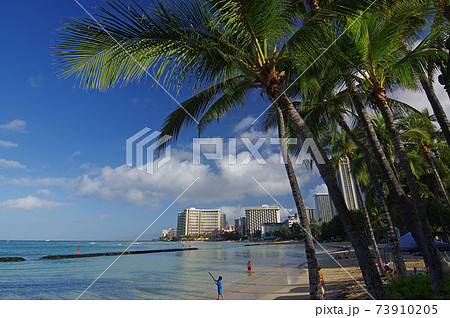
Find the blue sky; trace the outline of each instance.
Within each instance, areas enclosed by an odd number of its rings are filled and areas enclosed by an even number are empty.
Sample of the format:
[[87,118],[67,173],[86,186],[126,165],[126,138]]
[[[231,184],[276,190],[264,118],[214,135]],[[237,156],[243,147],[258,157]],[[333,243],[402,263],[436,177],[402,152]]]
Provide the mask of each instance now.
[[[166,116],[178,106],[161,88],[153,86],[151,81],[144,81],[104,92],[83,90],[77,87],[74,78],[61,79],[56,76],[50,53],[51,36],[61,24],[61,18],[87,16],[75,1],[19,1],[4,2],[0,13],[2,27],[0,31],[2,37],[0,120],[0,239],[68,239],[73,240],[134,239],[166,209],[194,180],[198,179],[165,213],[144,235],[145,239],[159,237],[163,228],[176,227],[176,213],[187,207],[208,208],[221,208],[227,214],[229,223],[234,224],[234,218],[243,215],[243,207],[265,204],[276,204],[251,177],[257,179],[286,209],[292,209],[294,204],[284,170],[280,164],[277,148],[266,143],[260,148],[267,165],[259,165],[254,159],[245,165],[230,165],[227,160],[207,160],[203,157],[200,165],[192,165],[192,138],[197,137],[195,129],[183,131],[183,136],[172,148],[172,160],[151,175],[125,166],[125,140],[145,127],[158,130]],[[219,123],[211,125],[202,137],[224,137],[226,154],[228,138],[248,137],[254,143],[260,137],[274,137],[276,132],[262,133],[260,120],[254,126],[250,123],[270,104],[256,92],[249,98],[245,109],[236,110]],[[313,208],[312,194],[316,191],[326,191],[322,181],[316,173],[297,166],[297,173],[306,204]],[[423,95],[397,91],[395,96],[421,108],[428,107]],[[95,8],[102,1],[79,1],[89,12],[95,12]],[[246,148],[238,142],[237,156],[240,163],[247,155]],[[189,90],[184,90],[174,97],[180,101],[190,96]],[[445,96],[440,89],[439,97]]]

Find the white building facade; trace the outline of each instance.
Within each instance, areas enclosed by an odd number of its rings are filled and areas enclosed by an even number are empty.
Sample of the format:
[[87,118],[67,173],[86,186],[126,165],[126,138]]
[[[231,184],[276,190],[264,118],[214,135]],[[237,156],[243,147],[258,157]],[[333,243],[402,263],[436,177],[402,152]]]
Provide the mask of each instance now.
[[314,198],[317,214],[318,219],[317,220],[321,219],[321,223],[325,222],[329,222],[336,214],[335,210],[332,205],[332,201],[328,193],[316,193],[315,195],[314,193]]
[[276,206],[263,205],[260,207],[249,207],[245,208],[245,227],[248,234],[253,235],[257,230],[261,231],[262,224],[267,223],[280,223],[280,208]]
[[356,185],[352,175],[349,161],[346,157],[340,160],[339,165],[337,176],[338,184],[342,191],[348,210],[356,210],[360,208],[357,193]]
[[226,215],[219,209],[202,209],[190,208],[178,213],[177,228],[177,236],[188,235],[199,235],[212,232],[215,230],[224,228],[226,224]]

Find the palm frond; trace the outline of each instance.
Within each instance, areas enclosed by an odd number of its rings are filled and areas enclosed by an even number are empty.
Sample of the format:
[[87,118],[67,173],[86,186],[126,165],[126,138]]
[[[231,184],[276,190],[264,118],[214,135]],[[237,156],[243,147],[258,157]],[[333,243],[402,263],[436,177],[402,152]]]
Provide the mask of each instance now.
[[214,85],[196,94],[190,98],[182,102],[178,108],[167,116],[161,129],[160,128],[161,136],[169,135],[173,138],[159,145],[159,150],[163,149],[171,142],[175,142],[177,139],[181,129],[184,127],[190,127],[201,121],[201,119],[206,110],[211,106],[217,97],[225,93],[234,87],[241,85],[243,81],[241,77],[236,77]]

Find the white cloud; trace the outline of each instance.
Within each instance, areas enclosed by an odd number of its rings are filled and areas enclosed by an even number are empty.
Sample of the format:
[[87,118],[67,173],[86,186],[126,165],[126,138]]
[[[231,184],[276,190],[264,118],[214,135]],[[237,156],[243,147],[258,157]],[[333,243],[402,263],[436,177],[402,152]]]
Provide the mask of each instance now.
[[314,188],[309,190],[309,191],[304,197],[304,202],[307,207],[312,208],[316,208],[314,200],[314,194],[319,193],[328,193],[328,189],[326,185],[327,184],[322,183],[320,184],[319,184]]
[[[229,164],[227,155],[221,160],[193,165],[191,159],[186,159],[186,154],[173,151],[171,161],[157,170],[153,175],[125,166],[115,167],[104,167],[98,174],[86,174],[73,181],[71,184],[81,196],[92,197],[102,201],[117,202],[122,204],[146,207],[150,209],[160,208],[162,199],[173,199],[181,193],[199,176],[198,180],[179,200],[193,204],[201,204],[242,200],[248,196],[269,198],[267,194],[251,177],[255,178],[272,196],[286,195],[291,193],[284,166],[280,164],[279,153],[269,153],[265,158],[267,164],[261,165],[254,160],[245,165],[239,164],[249,153],[242,150],[237,156],[237,164]],[[311,176],[308,170],[298,167],[297,171],[299,179],[302,184],[307,184]]]
[[12,179],[11,178],[10,183],[14,185],[29,186],[53,186],[64,185],[68,183],[68,180],[64,178],[53,178],[47,177],[49,178],[40,178],[36,179],[26,178],[18,178]]
[[35,88],[40,88],[43,84],[43,80],[42,76],[38,75],[39,76],[30,76],[28,79],[28,81],[30,85],[30,87]]
[[40,199],[30,195],[24,198],[15,199],[11,199],[0,203],[0,210],[34,210],[39,209],[50,210],[67,205],[64,203],[62,203]]
[[297,213],[297,210],[293,208],[288,208],[290,207],[282,206],[284,207],[280,207],[280,220],[281,222],[285,221],[288,217],[288,216],[292,216]]
[[[398,89],[390,93],[390,98],[397,99],[408,104],[421,111],[425,109],[425,108],[429,110],[432,115],[434,113],[424,91],[415,91]],[[442,85],[437,81],[438,74],[436,74],[434,80],[433,87],[437,96],[441,103],[447,116],[450,116],[450,99]]]
[[47,197],[54,196],[56,195],[49,190],[47,189],[40,189],[38,190],[37,190],[35,195],[39,197]]
[[7,131],[14,132],[18,132],[23,133],[27,132],[26,127],[27,127],[27,123],[24,121],[19,119],[15,119],[9,123],[1,125],[0,126],[1,129]]
[[235,132],[239,132],[244,130],[250,127],[255,119],[256,118],[252,116],[248,116],[242,120],[234,127],[233,131]]
[[320,184],[315,187],[315,188],[310,191],[312,194],[321,193],[328,193],[328,189],[326,185],[327,184]]
[[5,168],[17,168],[26,169],[26,166],[16,161],[7,160],[3,159],[0,159],[0,167]]
[[69,160],[72,160],[77,157],[81,155],[81,151],[77,151],[73,153],[69,158]]
[[227,220],[228,223],[234,226],[234,220],[239,218],[245,216],[245,211],[244,209],[245,207],[241,205],[237,205],[239,206],[220,206],[219,208],[222,212],[226,214]]
[[0,140],[0,147],[10,148],[14,148],[18,147],[18,144],[17,144],[7,141]]

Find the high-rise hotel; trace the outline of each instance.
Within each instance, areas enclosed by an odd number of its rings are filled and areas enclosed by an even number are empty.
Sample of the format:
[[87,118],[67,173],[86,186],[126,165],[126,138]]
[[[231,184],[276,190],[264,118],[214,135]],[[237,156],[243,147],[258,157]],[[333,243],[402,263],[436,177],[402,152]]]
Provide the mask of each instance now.
[[346,158],[342,158],[339,163],[338,167],[337,180],[340,188],[344,197],[348,210],[355,210],[359,209],[359,205],[356,187],[351,171],[349,160]]
[[322,221],[318,223],[324,222],[328,222],[331,221],[336,214],[334,211],[332,201],[328,193],[316,193],[315,195],[314,193],[314,198],[317,214],[318,219],[316,220],[321,220]]
[[[349,210],[356,210],[360,208],[359,200],[357,194],[355,182],[352,175],[350,166],[348,158],[342,158],[339,163],[337,173],[337,178],[338,184],[341,190],[345,200],[346,205]],[[338,214],[336,209],[333,203],[331,198],[328,193],[316,193],[314,197],[317,213],[318,218],[322,219],[322,222],[329,222],[332,218]]]
[[178,213],[177,228],[177,236],[188,235],[201,235],[201,234],[213,232],[214,230],[224,228],[226,224],[226,215],[219,209],[204,209],[188,208],[183,211]]
[[263,205],[260,207],[251,207],[245,208],[245,226],[247,233],[251,235],[255,233],[257,230],[261,230],[261,226],[265,223],[280,223],[280,208],[276,206]]

